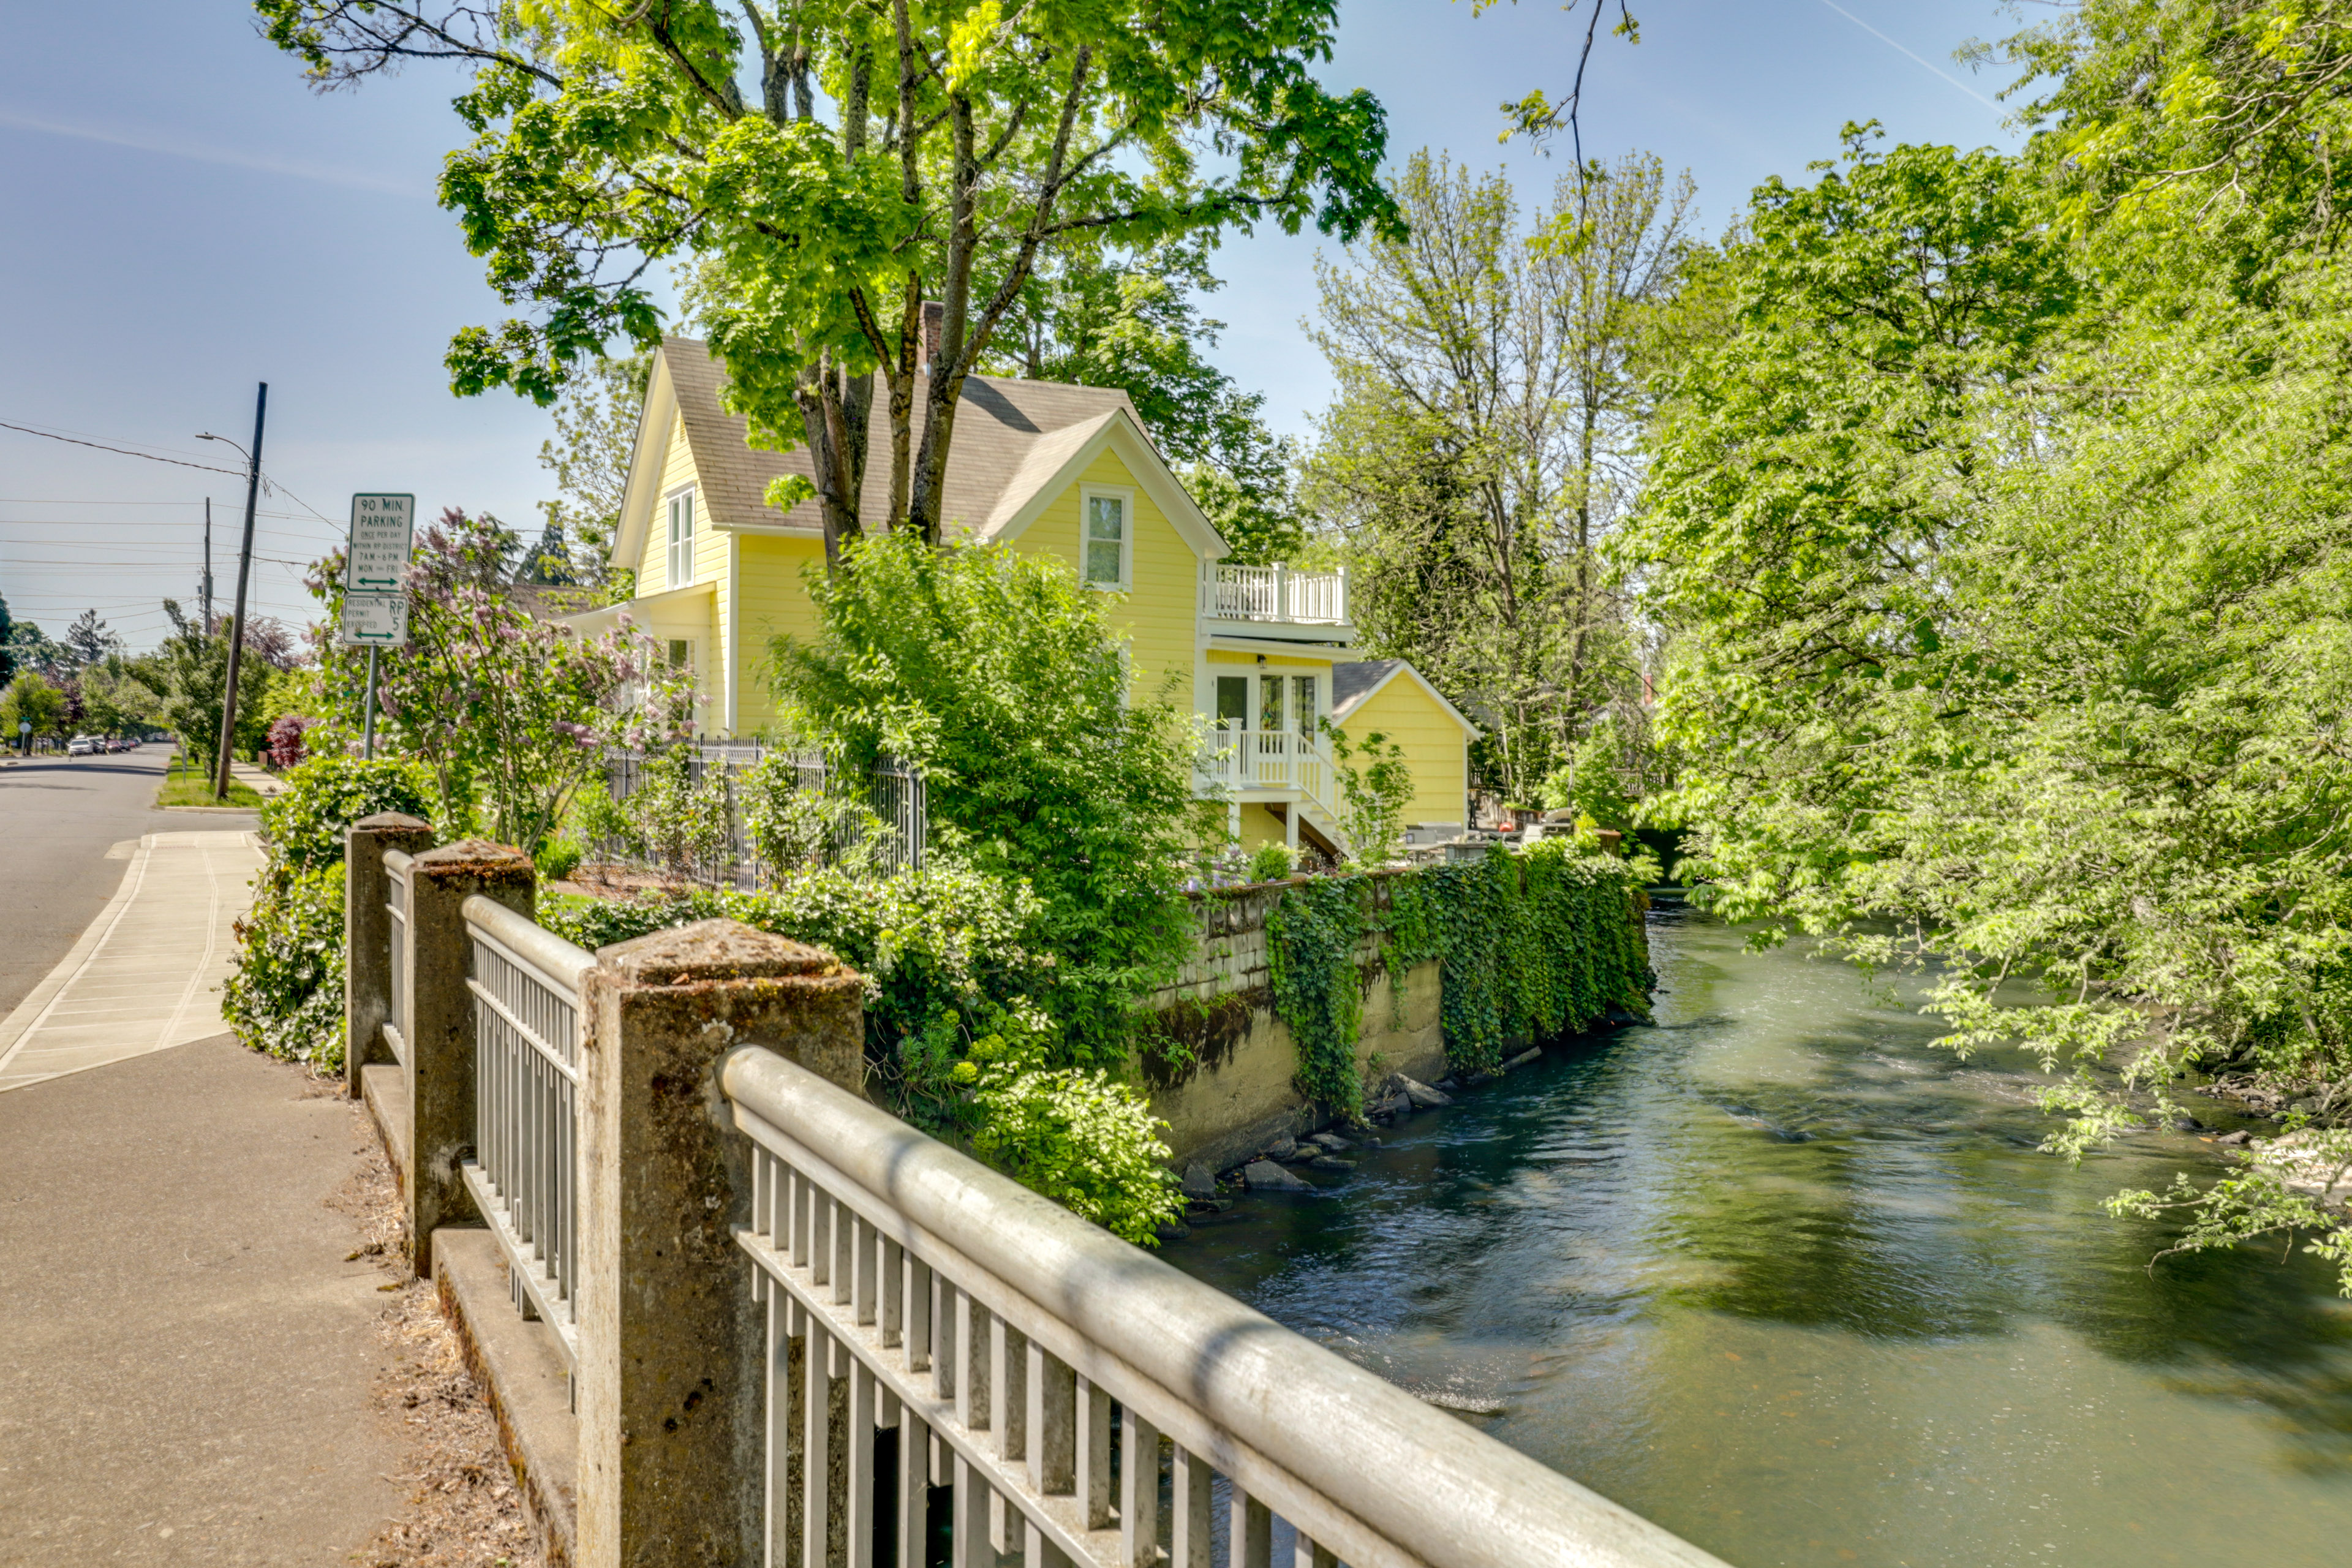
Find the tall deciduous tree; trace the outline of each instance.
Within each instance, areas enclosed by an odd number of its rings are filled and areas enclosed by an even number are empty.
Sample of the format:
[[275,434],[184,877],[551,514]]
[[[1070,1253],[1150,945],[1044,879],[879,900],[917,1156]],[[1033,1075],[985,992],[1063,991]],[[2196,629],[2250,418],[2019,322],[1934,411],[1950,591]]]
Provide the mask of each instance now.
[[635,574],[610,566],[609,556],[625,492],[651,368],[651,353],[642,352],[615,358],[597,358],[571,379],[551,410],[557,435],[541,445],[539,462],[554,476],[559,499],[541,504],[551,525],[562,531],[573,579],[609,603],[628,598]]
[[1529,233],[1504,175],[1479,176],[1423,153],[1410,162],[1398,186],[1412,237],[1351,252],[1349,266],[1320,265],[1321,320],[1314,333],[1340,384],[1309,466],[1309,500],[1338,529],[1358,572],[1357,616],[1380,651],[1411,658],[1444,690],[1490,718],[1489,773],[1507,793],[1522,797],[1567,756],[1594,712],[1630,676],[1624,620],[1595,565],[1594,552],[1630,501],[1638,390],[1628,370],[1641,306],[1670,290],[1686,238],[1692,194],[1687,178],[1670,186],[1654,157],[1625,158],[1580,200],[1573,177],[1560,179]]
[[1293,490],[1294,444],[1265,427],[1263,394],[1245,393],[1204,356],[1225,325],[1202,314],[1197,297],[1222,286],[1209,269],[1203,243],[1165,244],[1136,257],[1114,253],[1108,247],[1074,245],[1037,275],[1010,314],[997,349],[983,369],[1125,391],[1162,454],[1183,473],[1192,493],[1230,547],[1229,560],[1257,565],[1294,557],[1305,543],[1306,528]]
[[[417,59],[458,59],[477,73],[457,105],[477,138],[449,159],[441,190],[504,297],[539,313],[458,334],[448,360],[461,393],[505,384],[543,400],[617,331],[650,346],[659,327],[644,274],[656,261],[694,258],[698,311],[758,440],[810,449],[830,548],[856,531],[876,373],[887,398],[890,516],[935,543],[941,536],[940,494],[962,386],[1042,259],[1076,237],[1134,245],[1266,220],[1293,232],[1309,220],[1346,239],[1397,222],[1378,176],[1385,120],[1368,92],[1327,93],[1309,71],[1331,51],[1336,0],[1228,0],[1175,11],[1130,0],[810,0],[810,4],[654,0],[616,12],[583,0],[539,0],[494,9],[464,0],[256,0],[274,41],[302,57],[323,87]],[[925,299],[945,306],[938,363],[924,364]],[[919,390],[927,415],[919,448],[911,434]]]

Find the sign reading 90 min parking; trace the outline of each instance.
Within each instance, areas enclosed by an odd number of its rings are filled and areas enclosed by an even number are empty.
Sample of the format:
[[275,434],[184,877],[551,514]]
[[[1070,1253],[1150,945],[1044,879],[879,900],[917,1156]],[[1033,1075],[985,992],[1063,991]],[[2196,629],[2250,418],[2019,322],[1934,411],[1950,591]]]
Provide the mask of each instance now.
[[346,594],[389,595],[401,593],[412,550],[415,501],[414,494],[382,493],[353,495],[344,588]]

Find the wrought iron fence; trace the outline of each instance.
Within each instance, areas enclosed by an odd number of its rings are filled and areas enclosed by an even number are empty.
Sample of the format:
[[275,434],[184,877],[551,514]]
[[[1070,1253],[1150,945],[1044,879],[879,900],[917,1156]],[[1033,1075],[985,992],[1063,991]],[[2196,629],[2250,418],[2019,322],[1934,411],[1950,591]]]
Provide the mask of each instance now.
[[[699,808],[708,814],[665,836],[601,834],[586,846],[592,859],[714,889],[757,889],[794,868],[769,866],[751,827],[742,783],[744,775],[772,756],[793,771],[793,790],[816,804],[860,805],[869,812],[834,810],[826,814],[814,855],[825,865],[862,865],[885,877],[922,869],[929,838],[926,781],[910,764],[887,756],[867,778],[851,776],[812,752],[772,750],[761,742],[704,742],[684,747],[682,786],[690,797],[716,791]],[[615,749],[606,753],[605,785],[612,802],[626,816],[631,798],[656,783],[677,779],[666,771],[682,767],[677,752],[643,752]]]

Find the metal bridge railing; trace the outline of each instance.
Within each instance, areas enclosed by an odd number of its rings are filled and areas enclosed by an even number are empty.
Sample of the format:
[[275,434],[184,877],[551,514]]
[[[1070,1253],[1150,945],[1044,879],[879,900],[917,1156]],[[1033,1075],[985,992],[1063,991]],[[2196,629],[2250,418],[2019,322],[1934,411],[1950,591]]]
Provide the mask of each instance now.
[[929,1138],[845,1090],[761,1047],[741,1046],[722,1061],[720,1081],[751,1151],[752,1222],[736,1232],[766,1308],[765,1556],[772,1568],[847,1563],[928,1563],[930,1489],[950,1487],[953,1563],[1087,1564],[1209,1568],[1213,1557],[1232,1568],[1352,1568],[1722,1567],[1715,1558]]
[[516,1308],[523,1318],[544,1320],[558,1336],[567,1365],[577,1365],[576,1282],[579,1225],[578,1132],[582,1042],[581,979],[596,963],[593,956],[503,906],[478,894],[462,905],[473,952],[467,987],[473,997],[476,1035],[475,1157],[460,1168],[474,1202],[504,1254]]
[[409,874],[412,857],[403,851],[386,850],[382,858],[386,878],[386,910],[389,918],[390,962],[388,995],[382,1036],[396,1061],[404,1066],[407,1060],[406,1035],[413,1011],[408,999],[409,972],[408,954],[410,895]]

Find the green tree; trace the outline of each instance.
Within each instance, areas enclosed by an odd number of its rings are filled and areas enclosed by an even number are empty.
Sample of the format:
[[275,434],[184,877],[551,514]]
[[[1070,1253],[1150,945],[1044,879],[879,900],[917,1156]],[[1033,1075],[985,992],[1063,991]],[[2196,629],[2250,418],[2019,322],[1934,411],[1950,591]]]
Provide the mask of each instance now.
[[[2300,74],[2305,37],[2279,7],[2092,7],[2049,33],[2074,52],[2037,56],[2063,76],[2034,113],[2044,128],[2023,158],[1862,142],[1810,189],[1769,184],[1660,325],[1649,492],[1620,553],[1675,637],[1658,728],[1678,754],[1682,784],[1661,806],[1687,824],[1697,872],[1727,915],[1830,934],[1864,961],[1929,965],[1955,1049],[2021,1040],[2053,1075],[2045,1104],[2067,1118],[2051,1146],[2074,1152],[2172,1110],[2175,1075],[2192,1068],[2255,1079],[2320,1108],[2300,1147],[2319,1170],[2352,1164],[2352,781],[2336,739],[2352,705],[2352,449],[2339,366],[2352,348],[2352,300],[2313,220],[2310,149],[2332,136],[2336,100]],[[2133,1213],[2185,1205],[2192,1247],[2301,1227],[2352,1274],[2352,1230],[2263,1165],[2117,1200]],[[2303,121],[2274,148],[2215,129],[2260,97],[2242,28],[2273,24],[2281,77],[2304,81]]]
[[96,663],[83,667],[77,677],[89,728],[99,733],[116,736],[143,733],[163,724],[163,708],[152,686],[140,676],[137,667],[152,666],[154,655],[133,657],[113,652]]
[[16,744],[20,721],[30,721],[34,736],[59,735],[67,722],[68,705],[65,693],[36,670],[28,669],[19,672],[0,695],[0,732],[10,745]]
[[1065,1032],[1056,1066],[1118,1065],[1125,1058],[1131,1003],[1171,973],[1191,940],[1179,891],[1190,849],[1209,835],[1191,786],[1196,750],[1190,722],[1166,693],[1131,695],[1123,639],[1105,622],[1099,596],[1082,592],[1066,565],[991,546],[936,553],[907,535],[873,537],[850,551],[852,571],[810,583],[823,630],[814,644],[780,637],[772,647],[772,679],[778,694],[809,732],[824,738],[851,773],[862,776],[887,752],[907,760],[923,773],[935,842],[986,876],[1029,883],[1041,901],[1035,942],[1055,957],[1047,1008]]
[[[220,631],[211,635],[184,613],[175,600],[162,602],[173,628],[152,658],[131,662],[123,668],[153,696],[159,721],[178,737],[184,758],[208,775],[217,757],[222,724],[230,622],[224,616]],[[249,756],[261,746],[267,731],[266,700],[274,668],[267,659],[254,656],[239,662],[237,721],[231,746],[234,754]]]
[[[517,10],[452,0],[257,0],[269,36],[329,88],[419,59],[459,59],[476,71],[457,106],[477,139],[448,160],[440,188],[504,298],[540,314],[459,333],[448,359],[459,392],[508,384],[543,401],[617,332],[650,347],[659,324],[643,274],[655,262],[692,259],[697,308],[757,440],[810,449],[829,547],[856,533],[877,375],[887,397],[890,516],[936,543],[945,522],[939,501],[962,386],[1038,265],[1075,237],[1138,246],[1263,221],[1354,237],[1369,226],[1394,229],[1394,209],[1376,176],[1385,133],[1381,109],[1368,93],[1328,94],[1310,72],[1331,51],[1335,0],[1252,0],[1176,13],[1108,0],[1056,0],[1006,8],[994,0],[908,0],[892,7],[663,0],[618,13],[575,0]],[[940,363],[925,374],[922,314],[927,296],[944,305]],[[926,399],[921,444],[911,436],[917,395]]]
[[650,351],[615,358],[598,357],[570,380],[551,409],[557,435],[541,445],[539,462],[553,474],[560,497],[541,505],[551,526],[562,530],[574,580],[594,591],[601,603],[619,603],[632,596],[635,573],[612,567],[609,561],[633,460],[651,367]]
[[44,634],[37,623],[16,620],[9,627],[10,651],[13,669],[35,669],[54,682],[68,671],[69,666],[65,650]]
[[1222,286],[1208,269],[1205,245],[1196,240],[1167,244],[1135,258],[1112,256],[1106,247],[1072,246],[1024,292],[985,367],[996,373],[1124,390],[1163,455],[1185,475],[1188,488],[1229,546],[1228,560],[1258,565],[1297,557],[1307,533],[1293,488],[1294,443],[1273,435],[1264,423],[1264,395],[1244,393],[1203,355],[1216,342],[1224,324],[1203,315],[1195,297]]
[[63,639],[63,648],[75,668],[85,668],[100,663],[110,655],[124,651],[122,638],[112,633],[93,607],[84,611],[70,623]]
[[1623,159],[1581,204],[1574,179],[1559,180],[1530,233],[1522,228],[1513,188],[1502,174],[1478,175],[1423,153],[1409,162],[1397,193],[1412,227],[1408,240],[1363,246],[1346,267],[1319,263],[1320,324],[1314,331],[1340,386],[1307,468],[1307,500],[1331,524],[1355,572],[1356,617],[1379,652],[1412,659],[1443,691],[1491,721],[1486,770],[1508,795],[1525,799],[1572,746],[1589,714],[1632,679],[1629,632],[1593,553],[1631,500],[1638,390],[1628,370],[1640,306],[1671,289],[1689,219],[1689,182],[1669,187],[1654,157]]

